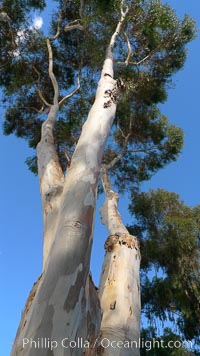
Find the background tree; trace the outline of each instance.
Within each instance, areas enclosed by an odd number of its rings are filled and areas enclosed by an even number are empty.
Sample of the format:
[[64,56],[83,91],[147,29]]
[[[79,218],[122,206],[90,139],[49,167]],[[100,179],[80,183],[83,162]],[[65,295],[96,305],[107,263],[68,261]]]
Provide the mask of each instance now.
[[[158,169],[177,157],[182,145],[182,131],[170,124],[155,106],[166,99],[166,90],[171,75],[183,66],[185,58],[185,44],[194,37],[194,23],[187,15],[183,21],[179,21],[170,7],[157,2],[130,1],[128,11],[125,2],[112,1],[107,4],[96,2],[69,2],[59,2],[57,15],[53,18],[51,37],[45,39],[42,33],[30,27],[25,17],[31,7],[38,6],[36,2],[27,2],[27,7],[19,3],[21,14],[16,23],[16,27],[12,26],[12,2],[3,3],[3,10],[11,20],[6,23],[8,27],[2,26],[1,34],[2,48],[2,81],[5,97],[4,101],[9,103],[4,128],[6,134],[14,132],[19,136],[27,139],[31,147],[37,147],[37,153],[44,221],[44,273],[35,286],[28,301],[22,320],[21,329],[30,324],[30,315],[34,314],[34,304],[36,299],[42,300],[50,284],[52,287],[63,270],[62,259],[58,259],[59,251],[63,250],[64,237],[57,228],[63,222],[67,211],[72,212],[72,206],[66,207],[66,202],[71,203],[78,187],[72,189],[72,177],[77,177],[77,162],[81,161],[86,170],[82,176],[84,177],[90,168],[96,165],[95,182],[82,185],[81,210],[92,189],[94,195],[103,154],[103,148],[111,126],[110,132],[104,152],[103,160],[104,168],[109,172],[113,184],[122,192],[126,189],[135,189],[140,181],[147,179]],[[87,123],[92,121],[95,105],[99,103],[99,116],[108,122],[101,142],[96,116],[95,131],[89,135],[86,123],[79,140],[80,131],[89,107],[94,99],[94,90],[107,46],[107,52],[100,83],[104,80],[103,91],[98,90],[95,103],[90,112]],[[73,243],[74,253],[80,252],[76,267],[83,258],[82,252],[87,251],[82,288],[85,292],[94,290],[88,276],[91,244],[87,245],[87,240],[92,231],[94,209],[90,207],[91,211],[84,215],[84,222],[89,228],[83,251]],[[94,339],[95,333],[90,334],[91,321],[88,320],[89,329],[83,327],[85,333]],[[35,158],[27,160],[30,167],[36,173]],[[92,291],[91,298],[93,306],[97,307],[97,297]],[[56,287],[56,293],[63,298],[63,291]],[[122,98],[116,117],[115,110],[121,96]],[[97,49],[95,57],[91,51],[95,45]],[[81,221],[73,219],[77,229]],[[117,80],[113,80],[113,64],[115,71]],[[97,163],[95,159],[94,148],[97,149]],[[75,302],[76,298],[73,292],[70,298]],[[29,302],[35,294],[34,302],[31,306]],[[94,139],[102,144],[97,148]],[[75,257],[72,252],[68,264]],[[75,282],[68,278],[67,285]],[[69,99],[66,109],[62,105]],[[70,247],[69,243],[66,250],[66,258]],[[75,78],[79,84],[74,89]],[[50,266],[55,266],[56,260],[57,272]],[[79,214],[76,205],[75,209],[77,218]],[[70,157],[76,145],[73,158]],[[76,184],[82,184],[80,177]],[[65,269],[64,275],[68,275],[69,271]],[[78,331],[82,326],[81,321],[78,326]],[[41,322],[43,330],[48,331]],[[47,298],[52,297],[52,290]],[[47,111],[49,115],[45,121]],[[98,331],[98,321],[96,325]]]
[[142,260],[141,266],[142,276],[141,282],[143,313],[150,320],[159,318],[161,322],[170,321],[176,332],[178,331],[183,340],[194,340],[198,348],[200,341],[199,337],[200,333],[199,325],[200,311],[200,266],[199,262],[200,244],[200,207],[198,206],[191,208],[187,206],[180,200],[177,194],[158,189],[156,192],[152,190],[148,193],[135,194],[130,208],[136,219],[136,223],[131,229],[131,233],[136,233],[140,241]]
[[[190,347],[190,342],[182,339],[179,334],[173,333],[171,329],[169,328],[165,328],[162,335],[158,336],[155,328],[154,327],[150,327],[142,330],[141,334],[142,340],[148,340],[148,342],[146,342],[146,347],[141,348],[141,355],[146,355],[148,354],[152,356],[165,356],[169,355],[180,356],[191,356],[198,355],[198,350],[196,353],[193,349],[193,351],[186,350]],[[169,345],[169,347],[165,346]]]

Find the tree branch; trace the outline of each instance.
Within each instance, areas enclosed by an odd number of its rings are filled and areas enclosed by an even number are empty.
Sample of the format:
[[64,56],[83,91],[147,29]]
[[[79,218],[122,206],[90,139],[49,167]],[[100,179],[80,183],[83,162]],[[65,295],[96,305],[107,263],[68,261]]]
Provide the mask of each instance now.
[[105,224],[109,231],[111,235],[115,235],[117,233],[122,233],[129,234],[128,231],[122,221],[121,216],[118,210],[118,206],[119,196],[112,188],[111,182],[109,178],[108,171],[106,165],[102,165],[100,173],[101,175],[101,180],[104,191],[106,195],[106,198],[101,208],[100,207],[100,212],[102,219],[102,223]]
[[79,14],[81,18],[83,17],[84,7],[85,3],[84,5],[84,0],[81,0],[80,3],[80,5]]
[[43,113],[44,107],[43,105],[40,109],[38,109],[35,107],[31,106],[29,107],[25,106],[21,106],[20,108],[30,111],[34,110],[34,111],[38,113],[38,114]]
[[125,31],[123,33],[127,43],[128,51],[127,57],[124,63],[125,63],[126,66],[129,64],[132,53],[132,50],[128,35],[127,35]]
[[64,153],[66,158],[68,162],[68,164],[69,166],[71,162],[71,158],[68,151],[66,149]]
[[149,54],[141,60],[138,62],[134,62],[130,63],[133,64],[137,66],[141,64],[145,61],[150,58],[153,53],[154,55],[154,50],[153,52]]
[[[85,3],[84,0],[80,0],[80,6],[79,11],[80,19],[77,19],[69,23],[65,26],[64,31],[67,32],[75,29],[82,30],[80,31],[84,30],[84,26],[80,24],[80,21],[83,16],[84,11],[84,7]],[[65,4],[66,2],[66,0],[65,0]]]
[[[106,51],[106,56],[103,67],[101,75],[101,78],[108,76],[112,78],[112,80],[114,75],[113,64],[113,51],[116,41],[117,38],[120,33],[127,14],[129,10],[128,6],[124,12],[123,8],[125,0],[121,0],[121,14],[120,19],[118,22],[115,30],[111,37],[109,44]],[[117,82],[113,83],[115,85],[116,83]]]
[[48,38],[52,41],[53,41],[57,39],[59,37],[60,33],[60,26],[62,18],[62,11],[59,12],[59,13],[57,25],[57,29],[56,34],[52,37]]
[[77,19],[71,22],[67,25],[65,26],[64,31],[67,32],[75,29],[82,30],[80,31],[84,30],[84,26],[80,24],[80,19]]
[[61,106],[64,102],[66,100],[73,96],[80,88],[80,84],[81,70],[80,70],[78,74],[77,87],[69,94],[62,98],[59,102],[59,106]]
[[39,88],[36,88],[36,90],[39,96],[42,101],[46,106],[51,107],[51,104],[47,102]]
[[[39,88],[36,88],[36,92],[37,92],[41,100],[46,106],[51,107],[51,104],[47,102],[47,101],[44,97],[42,93]],[[41,74],[40,73],[35,66],[33,66],[33,70],[35,71],[38,76],[38,77],[37,81],[39,85],[40,82],[40,78]]]
[[125,137],[125,139],[120,153],[108,164],[105,165],[107,170],[112,169],[117,162],[121,159],[126,151],[126,147],[128,142],[128,140],[131,135],[131,134],[130,132],[127,136],[124,136],[124,133],[123,136],[124,137]]
[[127,6],[124,12],[123,8],[125,1],[123,0],[121,2],[121,16],[120,20],[117,25],[116,29],[111,38],[110,43],[107,49],[107,57],[109,58],[111,57],[112,59],[112,51],[115,45],[117,36],[118,36],[121,31],[122,26],[125,20],[127,14],[129,10],[129,9]]
[[58,103],[59,90],[57,81],[55,76],[53,72],[53,53],[51,43],[49,38],[47,38],[47,45],[49,56],[49,75],[53,86],[54,92],[54,97],[53,101],[55,105],[56,104]]
[[[129,64],[133,65],[138,66],[147,60],[159,50],[159,48],[158,48],[156,49],[155,49],[152,51],[142,59],[141,60],[137,62],[133,62],[129,61],[128,64]],[[122,62],[118,61],[117,64],[117,65],[122,66],[127,66],[127,60],[127,59],[124,62]],[[128,45],[129,47],[130,45],[130,41]],[[132,48],[131,50],[131,55],[132,53]],[[129,53],[127,57],[128,59]],[[128,36],[127,37],[128,39]],[[129,42],[129,39],[128,40]],[[130,57],[129,58],[130,60]]]
[[112,188],[108,173],[108,169],[106,164],[102,164],[100,172],[101,174],[101,180],[102,184],[105,194],[109,196],[109,195],[111,195],[109,194],[114,192]]
[[40,82],[40,78],[41,74],[40,73],[34,65],[33,64],[33,69],[36,73],[38,77],[37,82],[39,83]]

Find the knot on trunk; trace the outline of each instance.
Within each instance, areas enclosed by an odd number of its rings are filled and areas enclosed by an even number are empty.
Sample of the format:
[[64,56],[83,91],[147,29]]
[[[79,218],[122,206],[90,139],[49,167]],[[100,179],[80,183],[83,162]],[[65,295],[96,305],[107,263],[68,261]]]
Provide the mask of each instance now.
[[127,247],[128,248],[139,250],[139,243],[136,237],[132,235],[124,233],[122,234],[117,234],[117,233],[114,235],[110,235],[107,239],[105,243],[104,247],[106,251],[111,252],[117,244],[121,246],[123,245]]
[[55,186],[51,186],[48,190],[49,191],[46,191],[44,195],[45,195],[46,202],[50,202],[52,198],[56,197],[57,196],[62,194],[63,189],[63,185],[53,185]]

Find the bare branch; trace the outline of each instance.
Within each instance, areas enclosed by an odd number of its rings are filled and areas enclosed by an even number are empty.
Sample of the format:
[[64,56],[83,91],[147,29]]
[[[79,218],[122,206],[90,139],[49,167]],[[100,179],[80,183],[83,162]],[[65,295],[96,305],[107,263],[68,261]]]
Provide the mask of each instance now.
[[[137,62],[133,62],[129,61],[130,57],[132,53],[132,49],[129,57],[129,52],[127,58],[124,62],[122,62],[118,61],[117,64],[118,65],[122,67],[127,66],[129,64],[133,65],[138,66],[150,58],[156,51],[157,50],[155,50],[151,52],[146,56],[144,58]],[[128,63],[127,61],[128,58]],[[129,43],[130,45],[130,42]]]
[[[65,26],[64,31],[66,32],[76,29],[83,31],[84,30],[84,26],[80,24],[80,19],[77,19],[71,22],[67,25]],[[84,8],[85,2],[84,4],[84,0],[81,0],[80,3],[79,14],[81,19],[83,16]]]
[[61,106],[65,101],[66,100],[73,96],[80,88],[80,84],[81,70],[80,70],[78,74],[77,87],[69,94],[62,98],[59,102],[59,106]]
[[103,164],[102,164],[100,172],[101,176],[101,180],[104,191],[107,196],[111,195],[109,194],[112,193],[113,193],[113,191],[110,180],[109,178],[107,165]]
[[9,33],[11,36],[13,46],[16,48],[16,44],[14,40],[13,30],[12,29],[12,24],[11,26],[12,22],[11,19],[6,12],[2,10],[2,7],[0,10],[0,20],[8,24],[9,28]]
[[57,25],[57,30],[55,36],[48,38],[52,41],[53,41],[57,39],[60,34],[60,26],[62,18],[62,9],[59,13]]
[[40,78],[41,74],[40,73],[34,65],[33,66],[33,70],[35,71],[38,76],[37,82],[39,83],[40,82]]
[[125,18],[126,14],[127,14],[129,9],[127,5],[125,10],[123,10],[123,5],[124,7],[125,0],[122,0],[121,3],[121,10],[120,8],[121,13],[121,17]]
[[126,137],[122,129],[120,127],[119,130],[121,133],[123,138],[126,139]]
[[[38,88],[36,88],[36,91],[40,98],[43,103],[44,104],[48,107],[51,107],[51,104],[47,102],[47,101],[44,97],[40,89]],[[37,82],[38,84],[40,83],[40,79],[41,75],[40,73],[35,66],[33,66],[33,70],[35,71],[38,76]],[[35,108],[32,107],[32,109],[33,109],[39,113],[42,113],[44,108],[42,105],[42,108],[39,110]]]
[[83,17],[84,7],[85,3],[84,5],[84,0],[81,0],[80,3],[80,5],[79,14],[81,18]]
[[75,29],[82,30],[80,31],[84,30],[84,25],[83,27],[80,23],[80,19],[76,19],[78,20],[75,20],[71,22],[67,25],[65,26],[64,31],[67,32]]
[[128,51],[127,57],[125,61],[125,65],[127,66],[129,64],[132,53],[132,50],[128,35],[127,35],[125,31],[123,33],[127,43]]
[[40,90],[41,89],[36,88],[36,90],[39,96],[42,101],[46,106],[51,107],[51,104],[47,102]]
[[37,108],[32,106],[28,107],[26,106],[20,107],[20,108],[30,111],[34,110],[34,111],[38,113],[38,114],[43,113],[44,109],[44,106],[42,105],[41,109],[37,109]]
[[131,133],[129,133],[126,137],[122,132],[123,137],[125,137],[125,139],[121,150],[119,154],[108,164],[105,165],[106,169],[109,170],[107,169],[112,169],[117,162],[121,159],[126,151],[126,149],[129,137],[131,136]]
[[101,219],[102,223],[107,227],[111,235],[120,236],[121,234],[125,234],[129,235],[128,231],[123,223],[121,216],[118,209],[119,195],[113,190],[109,175],[105,165],[103,165],[100,172],[102,185],[106,196],[105,200],[99,211],[100,211]]
[[[131,133],[130,131],[126,137],[121,127],[120,129],[119,127],[120,133],[121,131],[122,136],[124,139],[123,145],[120,152],[110,163],[106,164],[104,164],[105,169],[108,170],[113,168],[116,163],[120,161],[120,160],[126,152],[141,153],[147,153],[156,149],[158,147],[154,146],[148,149],[139,149],[127,150],[127,145],[130,135],[131,137]],[[131,128],[131,120],[130,122],[130,130]]]
[[133,62],[132,64],[138,65],[137,66],[141,64],[145,61],[150,58],[150,56],[155,52],[153,52],[149,54],[148,55],[138,62]]
[[39,96],[42,101],[46,106],[51,107],[51,104],[47,102],[39,88],[36,88],[36,90]]
[[53,86],[54,92],[54,97],[53,101],[55,105],[56,104],[58,103],[59,90],[57,81],[55,76],[53,72],[53,53],[51,43],[49,38],[47,38],[47,45],[49,56],[49,75]]
[[105,165],[107,170],[112,169],[117,162],[123,157],[124,153],[147,153],[154,150],[156,148],[154,147],[150,148],[152,149],[139,149],[127,150],[126,148],[122,148],[121,152],[108,164]]
[[119,35],[121,31],[127,14],[129,10],[128,7],[127,7],[125,11],[123,10],[124,4],[124,0],[122,0],[121,3],[121,15],[114,32],[113,33],[111,37],[106,51],[106,55],[103,67],[101,74],[101,78],[105,77],[103,76],[108,76],[112,78],[112,80],[114,75],[113,62],[114,61],[113,54],[113,50],[116,43],[117,38]]
[[3,10],[1,8],[0,15],[0,20],[4,22],[11,23],[11,19],[5,11],[1,11]]
[[67,160],[69,165],[70,165],[71,161],[71,158],[67,150],[63,153],[65,153],[65,156]]
[[127,6],[124,12],[123,8],[124,4],[125,1],[123,0],[121,2],[121,16],[120,20],[117,25],[116,29],[111,38],[110,43],[107,50],[107,56],[109,57],[112,55],[112,51],[114,47],[116,40],[117,37],[121,31],[122,26],[125,20],[127,14],[129,10],[129,9]]
[[138,153],[142,152],[143,153],[147,153],[149,151],[153,150],[153,148],[151,149],[147,150],[149,149],[140,149],[126,150],[126,152],[131,152]]

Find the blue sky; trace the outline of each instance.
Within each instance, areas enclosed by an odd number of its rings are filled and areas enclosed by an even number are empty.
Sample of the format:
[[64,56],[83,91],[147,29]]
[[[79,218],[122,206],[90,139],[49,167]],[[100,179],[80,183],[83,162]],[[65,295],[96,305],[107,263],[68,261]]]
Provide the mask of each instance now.
[[[1,225],[0,230],[0,268],[2,287],[0,302],[2,308],[0,330],[0,354],[5,356],[9,355],[12,342],[14,338],[23,307],[31,287],[41,272],[42,258],[42,224],[41,209],[38,180],[28,170],[24,162],[30,152],[25,142],[12,136],[4,137],[0,131],[0,145],[1,179],[0,190],[1,201],[0,206]],[[199,113],[200,95],[199,85],[200,77],[199,55],[200,43],[199,37],[189,45],[188,59],[183,70],[174,77],[175,88],[169,91],[169,97],[167,103],[162,106],[162,112],[170,118],[171,122],[182,127],[185,133],[185,145],[179,160],[156,174],[151,181],[142,185],[145,190],[158,187],[177,192],[188,205],[200,204],[199,187],[199,176],[200,170],[199,166],[200,144],[199,134],[200,130],[200,117]],[[107,234],[106,229],[101,226],[98,219],[96,224],[94,250],[92,261],[92,271],[96,284],[100,273],[103,254],[103,244]],[[181,16],[186,12],[196,18],[198,27],[200,23],[200,2],[196,0],[170,0],[170,4]],[[131,222],[127,211],[127,199],[122,197],[120,203],[120,207],[125,223]],[[3,122],[3,116],[1,116],[0,122]]]

